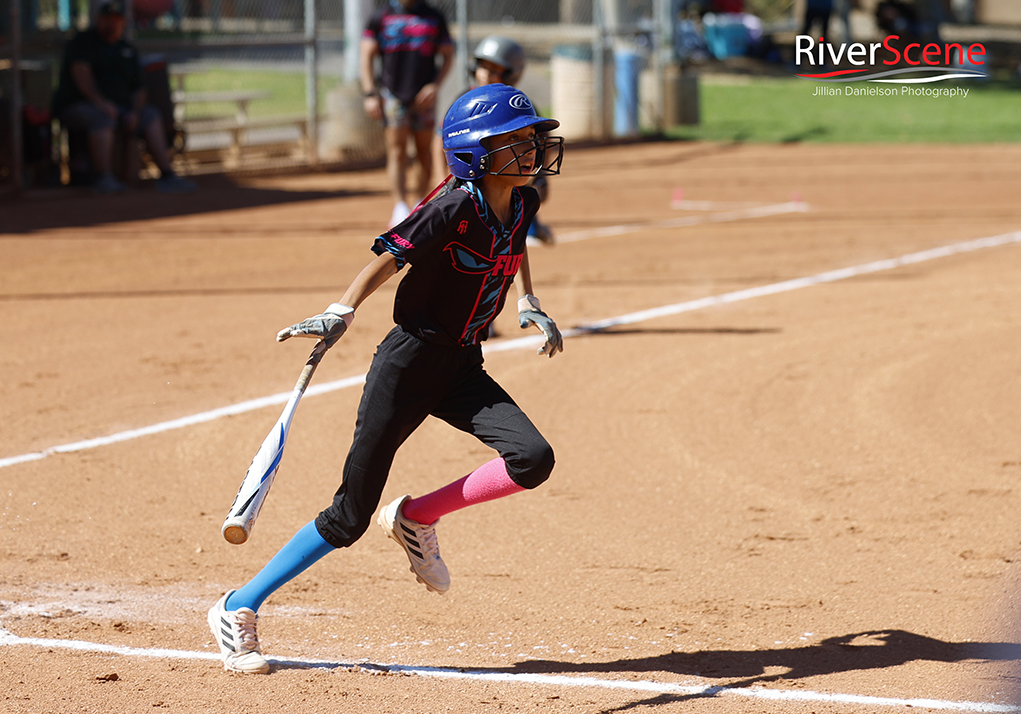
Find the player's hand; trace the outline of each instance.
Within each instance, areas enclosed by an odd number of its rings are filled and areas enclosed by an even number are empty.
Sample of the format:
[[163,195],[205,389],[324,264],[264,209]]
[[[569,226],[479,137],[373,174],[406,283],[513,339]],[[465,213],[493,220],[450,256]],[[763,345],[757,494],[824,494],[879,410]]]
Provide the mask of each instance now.
[[327,348],[332,347],[343,335],[353,319],[354,309],[348,306],[337,303],[333,303],[322,313],[306,319],[301,322],[279,331],[277,335],[277,341],[283,341],[291,337],[306,337],[324,340]]
[[139,117],[137,112],[134,109],[125,113],[122,120],[122,125],[125,130],[129,132],[133,132],[137,129]]
[[120,110],[117,105],[110,101],[105,99],[100,99],[96,104],[100,111],[116,122],[118,119]]
[[364,98],[363,107],[367,115],[376,120],[382,120],[384,115],[382,101],[381,97],[377,95],[373,95]]
[[416,95],[413,104],[414,108],[419,111],[426,111],[432,108],[435,104],[438,92],[438,86],[434,83],[428,83],[422,87]]
[[533,324],[540,329],[546,338],[546,342],[536,353],[540,355],[544,354],[551,358],[555,353],[563,351],[563,338],[555,322],[541,311],[538,299],[530,295],[525,295],[518,300],[519,317],[519,326],[524,329]]

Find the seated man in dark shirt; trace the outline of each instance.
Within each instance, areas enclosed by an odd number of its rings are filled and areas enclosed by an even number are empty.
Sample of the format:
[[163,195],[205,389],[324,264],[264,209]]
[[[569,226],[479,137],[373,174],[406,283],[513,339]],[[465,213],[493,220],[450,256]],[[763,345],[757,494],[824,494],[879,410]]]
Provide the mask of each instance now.
[[167,193],[186,193],[196,190],[195,184],[176,175],[170,165],[162,117],[156,108],[147,104],[142,72],[137,49],[123,38],[126,23],[123,0],[105,0],[99,9],[94,27],[77,34],[67,45],[62,63],[59,86],[54,97],[53,113],[68,130],[87,133],[91,160],[96,179],[94,190],[98,193],[118,193],[126,190],[125,185],[115,178],[111,170],[115,133],[119,131],[145,140],[149,153],[161,171],[156,190]]

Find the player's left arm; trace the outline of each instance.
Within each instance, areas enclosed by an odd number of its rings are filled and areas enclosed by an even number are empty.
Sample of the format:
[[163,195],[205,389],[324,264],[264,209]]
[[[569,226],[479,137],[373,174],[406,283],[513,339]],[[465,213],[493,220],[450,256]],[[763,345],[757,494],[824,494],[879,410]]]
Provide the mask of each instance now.
[[449,73],[453,65],[455,47],[452,42],[447,42],[439,46],[438,51],[441,57],[441,63],[434,81],[437,86],[442,85]]
[[536,353],[541,355],[545,354],[551,358],[555,353],[563,351],[563,338],[555,322],[542,311],[538,298],[533,295],[527,247],[523,251],[522,260],[514,280],[518,296],[519,326],[524,329],[533,324],[546,336],[546,342]]
[[415,105],[421,109],[428,109],[434,106],[439,94],[439,89],[446,78],[453,64],[454,46],[451,42],[446,42],[436,49],[441,58],[441,64],[433,81],[425,85],[420,89],[415,98]]

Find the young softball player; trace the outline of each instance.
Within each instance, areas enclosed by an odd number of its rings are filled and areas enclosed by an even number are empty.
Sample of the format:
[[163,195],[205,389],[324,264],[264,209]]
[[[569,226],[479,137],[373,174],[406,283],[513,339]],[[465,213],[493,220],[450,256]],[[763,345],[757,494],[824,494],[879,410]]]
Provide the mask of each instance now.
[[536,192],[526,185],[533,176],[560,173],[563,139],[544,135],[560,123],[537,116],[527,96],[510,86],[499,84],[480,87],[463,95],[450,107],[443,122],[445,158],[453,175],[404,221],[375,240],[372,250],[378,256],[361,271],[342,298],[323,312],[279,332],[278,341],[298,336],[322,339],[330,347],[344,334],[360,304],[383,283],[407,265],[408,271],[398,286],[394,306],[395,327],[380,344],[368,372],[342,482],[330,506],[300,530],[256,576],[240,589],[227,592],[209,611],[208,622],[227,670],[260,674],[270,669],[256,637],[257,610],[268,596],[332,550],[352,545],[366,530],[379,503],[396,450],[429,414],[475,436],[499,455],[450,485],[416,499],[405,495],[381,509],[377,520],[385,533],[402,547],[418,580],[431,591],[445,593],[451,581],[439,551],[435,527],[439,517],[462,508],[536,487],[548,478],[555,462],[551,447],[515,402],[484,370],[481,343],[514,283],[521,328],[535,325],[547,339],[538,352],[551,357],[563,348],[561,333],[533,295],[526,248],[526,229],[540,202]]
[[[523,47],[513,39],[498,35],[488,35],[475,46],[470,67],[470,84],[474,87],[500,83],[516,87],[521,79],[526,66],[526,55]],[[554,243],[554,236],[550,228],[542,222],[537,214],[528,225],[528,237],[531,242],[550,244]],[[530,185],[536,189],[540,198],[540,204],[545,203],[549,194],[549,183],[544,175],[537,175],[531,179]],[[439,156],[434,157],[434,165],[443,165],[443,155],[442,126],[437,132],[439,139],[437,143]]]

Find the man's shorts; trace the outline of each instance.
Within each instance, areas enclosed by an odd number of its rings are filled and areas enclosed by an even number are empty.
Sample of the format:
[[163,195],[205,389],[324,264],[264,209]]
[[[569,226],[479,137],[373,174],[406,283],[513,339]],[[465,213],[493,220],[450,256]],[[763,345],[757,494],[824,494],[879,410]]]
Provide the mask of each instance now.
[[[120,127],[129,111],[121,106],[118,120],[111,119],[107,114],[90,102],[86,101],[80,101],[69,105],[62,110],[58,117],[62,125],[70,131],[79,131],[91,134],[98,131]],[[160,118],[159,110],[150,105],[145,105],[139,113],[135,134],[140,138],[144,138],[146,128],[154,121]]]
[[415,133],[425,130],[432,130],[435,125],[435,105],[428,110],[418,111],[413,108],[411,104],[406,104],[397,98],[388,90],[384,88],[380,92],[384,116],[383,123],[386,128],[408,128]]

